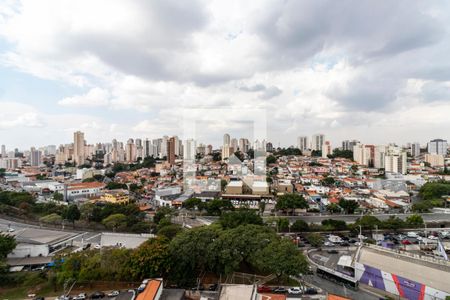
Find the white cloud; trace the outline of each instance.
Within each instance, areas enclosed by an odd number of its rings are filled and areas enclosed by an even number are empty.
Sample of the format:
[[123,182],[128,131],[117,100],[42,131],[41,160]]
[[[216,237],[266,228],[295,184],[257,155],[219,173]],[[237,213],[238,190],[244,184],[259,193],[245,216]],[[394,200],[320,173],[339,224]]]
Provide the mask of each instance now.
[[[336,140],[369,136],[382,142],[385,137],[402,140],[425,138],[426,130],[448,139],[448,132],[436,126],[436,122],[447,124],[443,118],[426,119],[421,112],[439,115],[448,113],[450,68],[447,57],[450,47],[448,32],[448,6],[442,3],[398,1],[394,4],[323,1],[193,1],[186,3],[174,0],[101,0],[97,1],[79,0],[9,0],[0,5],[0,35],[7,43],[7,50],[0,54],[0,64],[41,78],[55,80],[84,89],[84,94],[67,96],[56,102],[67,109],[73,108],[84,109],[87,115],[64,115],[71,118],[62,123],[67,130],[83,128],[94,136],[103,131],[122,136],[138,134],[155,136],[180,132],[182,110],[190,108],[265,108],[269,114],[269,131],[273,139],[287,145],[295,141],[295,136],[323,131]],[[51,113],[44,115],[31,109],[27,115],[6,116],[0,124],[13,129],[21,124],[43,124],[42,119],[52,124],[61,117]],[[238,124],[218,123],[210,125],[212,137],[227,129],[237,132],[243,127]],[[135,117],[117,121],[117,113],[135,111]],[[410,125],[424,128],[405,135],[400,127]],[[94,107],[104,109],[99,117],[90,115]]]
[[107,106],[109,103],[110,96],[108,91],[104,89],[98,88],[91,88],[86,94],[69,97],[64,98],[58,102],[59,105],[69,107],[96,107]]

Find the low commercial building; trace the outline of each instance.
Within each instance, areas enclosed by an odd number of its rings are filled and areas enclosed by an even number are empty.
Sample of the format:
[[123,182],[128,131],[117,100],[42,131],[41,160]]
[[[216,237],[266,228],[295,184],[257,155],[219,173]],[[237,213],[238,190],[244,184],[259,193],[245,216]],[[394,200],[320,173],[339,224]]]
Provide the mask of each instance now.
[[64,194],[66,201],[72,201],[82,199],[87,199],[102,196],[105,185],[104,183],[96,182],[86,182],[84,183],[76,183],[68,184],[65,189]]
[[111,190],[105,191],[103,195],[100,197],[100,201],[119,204],[124,204],[129,203],[130,198],[129,197],[129,191],[127,190],[121,189],[117,189],[115,190]]
[[226,193],[229,194],[242,194],[243,192],[243,182],[241,181],[231,181],[227,184],[226,189]]
[[72,245],[74,239],[75,239],[80,235],[77,233],[48,230],[33,228],[26,228],[15,231],[13,234],[16,240],[17,244],[16,248],[8,255],[8,258],[17,258],[40,257],[50,256],[59,250]]

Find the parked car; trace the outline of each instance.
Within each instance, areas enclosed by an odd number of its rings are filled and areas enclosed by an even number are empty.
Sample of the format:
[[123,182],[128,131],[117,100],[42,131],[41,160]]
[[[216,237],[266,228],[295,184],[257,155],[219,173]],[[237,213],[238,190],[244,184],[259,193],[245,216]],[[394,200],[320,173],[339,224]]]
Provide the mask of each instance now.
[[433,235],[429,235],[428,238],[428,239],[433,240],[438,240],[438,237],[437,237]]
[[339,252],[338,251],[334,249],[329,249],[331,250],[327,250],[327,253],[332,254],[338,254]]
[[401,241],[401,244],[406,245],[411,245],[412,244],[411,241],[407,240],[409,239],[405,239]]
[[209,292],[210,291],[216,291],[218,287],[218,284],[216,283],[211,285],[208,287]]
[[98,291],[96,292],[92,294],[91,293],[90,299],[101,299],[105,297],[105,293],[100,291]]
[[151,280],[147,279],[144,279],[142,282],[142,284],[149,284],[147,283]]
[[268,293],[272,292],[272,289],[271,288],[267,286],[261,285],[260,287],[259,285],[257,289],[258,293]]
[[324,246],[329,247],[331,247],[335,245],[331,242],[327,241],[325,243],[324,241]]
[[145,290],[146,286],[146,284],[141,284],[137,289],[138,292],[141,292]]
[[298,295],[302,293],[302,289],[301,291],[300,287],[292,287],[288,289],[288,292],[289,294]]
[[415,238],[419,235],[415,232],[407,232],[407,236],[410,237]]
[[317,289],[313,288],[307,288],[304,293],[304,294],[309,295],[316,295],[318,293]]
[[79,294],[72,299],[74,300],[83,300],[87,299],[87,294],[85,293],[81,293]]
[[273,289],[272,288],[272,292],[277,293],[285,293],[288,291],[283,287],[277,287]]
[[119,291],[115,290],[113,291],[112,291],[106,295],[109,297],[115,297],[119,295],[120,293]]
[[349,242],[345,242],[345,241],[341,243],[341,246],[344,247],[349,247],[350,245],[350,243]]

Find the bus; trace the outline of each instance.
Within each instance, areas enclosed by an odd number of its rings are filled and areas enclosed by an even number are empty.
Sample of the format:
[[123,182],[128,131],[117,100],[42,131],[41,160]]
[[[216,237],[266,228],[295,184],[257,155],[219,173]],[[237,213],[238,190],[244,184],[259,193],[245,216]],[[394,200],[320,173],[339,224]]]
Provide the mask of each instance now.
[[323,266],[317,266],[316,274],[320,277],[336,283],[336,284],[343,285],[348,288],[355,290],[359,289],[358,288],[358,281],[353,277],[349,276],[345,274],[329,268],[327,268]]

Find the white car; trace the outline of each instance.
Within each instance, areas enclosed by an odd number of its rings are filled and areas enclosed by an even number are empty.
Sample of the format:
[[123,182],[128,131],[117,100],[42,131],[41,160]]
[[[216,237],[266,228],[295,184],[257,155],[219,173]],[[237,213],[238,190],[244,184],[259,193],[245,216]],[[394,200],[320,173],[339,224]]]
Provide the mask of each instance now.
[[73,300],[83,300],[87,299],[87,294],[85,293],[80,293],[80,294],[74,297]]
[[324,244],[324,246],[330,247],[334,246],[334,244],[330,242],[326,241]]
[[415,232],[407,232],[407,235],[408,237],[417,238],[418,236],[419,235]]
[[432,235],[428,236],[428,239],[433,240],[438,240],[438,237],[434,236],[435,235]]
[[13,228],[8,228],[8,232],[13,232],[16,230]]
[[115,290],[113,291],[112,291],[106,295],[109,297],[115,297],[119,295],[120,293],[119,291]]
[[149,280],[150,279],[146,279],[142,281],[142,284],[148,284]]
[[292,287],[288,289],[288,293],[291,294],[298,295],[302,293],[302,289],[301,291],[300,287]]

